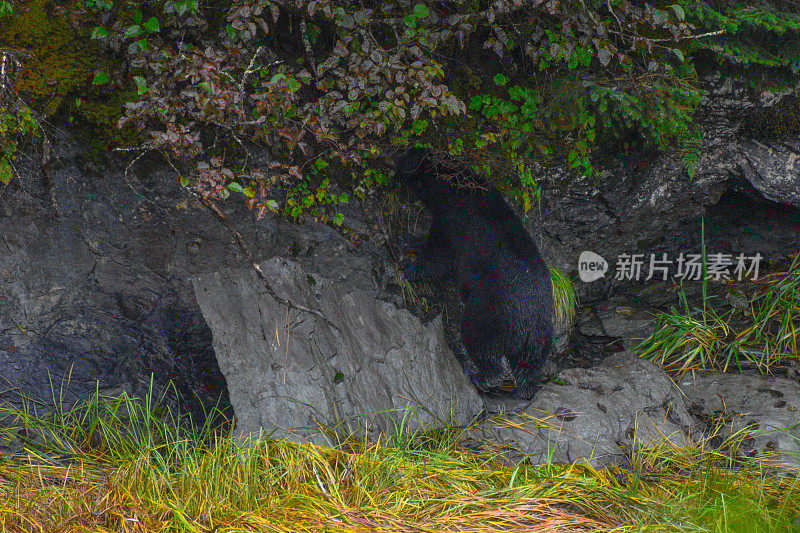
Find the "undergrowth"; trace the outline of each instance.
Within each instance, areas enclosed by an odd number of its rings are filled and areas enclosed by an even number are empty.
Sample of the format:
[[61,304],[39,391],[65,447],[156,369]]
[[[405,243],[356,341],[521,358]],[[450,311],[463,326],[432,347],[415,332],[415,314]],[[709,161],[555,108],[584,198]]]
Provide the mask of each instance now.
[[269,439],[242,446],[230,433],[207,424],[199,428],[160,412],[151,400],[95,398],[72,409],[39,412],[31,407],[1,409],[0,445],[21,441],[25,449],[0,455],[0,531],[192,531],[293,531],[480,531],[791,531],[800,511],[800,487],[791,475],[772,475],[755,461],[735,460],[731,446],[711,450],[704,441],[678,448],[668,443],[632,453],[630,468],[593,468],[584,464],[510,465],[494,454],[472,451],[459,445],[460,430],[419,433],[393,439],[403,446],[388,446],[388,441],[346,440],[336,449]]

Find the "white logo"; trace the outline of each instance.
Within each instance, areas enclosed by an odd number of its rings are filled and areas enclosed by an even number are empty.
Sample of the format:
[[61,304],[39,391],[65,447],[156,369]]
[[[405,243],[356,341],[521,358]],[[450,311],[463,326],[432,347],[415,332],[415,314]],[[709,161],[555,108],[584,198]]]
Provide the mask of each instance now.
[[578,265],[579,278],[584,282],[592,282],[603,277],[608,270],[608,263],[602,256],[590,251],[583,251],[580,255]]

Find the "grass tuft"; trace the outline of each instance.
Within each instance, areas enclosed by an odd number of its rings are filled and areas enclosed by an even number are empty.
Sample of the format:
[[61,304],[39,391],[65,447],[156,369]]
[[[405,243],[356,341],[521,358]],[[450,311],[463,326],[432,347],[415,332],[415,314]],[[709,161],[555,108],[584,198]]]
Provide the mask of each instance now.
[[554,267],[549,267],[550,271],[553,291],[554,309],[554,316],[556,323],[569,326],[574,322],[578,300],[574,288],[573,282],[560,270]]
[[744,320],[735,318],[736,310],[720,313],[708,305],[705,296],[703,300],[703,309],[689,307],[684,291],[679,291],[684,309],[658,314],[655,332],[636,347],[640,355],[666,367],[684,372],[689,370],[741,368],[744,363],[751,364],[763,372],[768,370],[770,366],[790,358],[798,359],[798,332],[800,328],[800,256],[797,256],[788,270],[759,280],[760,289],[749,302],[749,309]]

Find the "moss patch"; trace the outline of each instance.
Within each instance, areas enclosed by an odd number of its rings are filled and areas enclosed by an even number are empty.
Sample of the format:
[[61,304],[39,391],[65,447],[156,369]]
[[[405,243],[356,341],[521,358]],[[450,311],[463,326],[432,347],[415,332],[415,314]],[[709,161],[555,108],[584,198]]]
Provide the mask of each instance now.
[[137,144],[139,140],[133,128],[117,129],[117,123],[122,113],[124,102],[136,97],[122,91],[118,85],[108,84],[101,87],[92,85],[92,79],[96,70],[114,71],[112,59],[104,56],[90,37],[76,29],[67,15],[77,7],[71,2],[67,5],[57,5],[51,0],[21,0],[16,3],[14,15],[3,18],[0,24],[0,47],[14,50],[20,61],[19,70],[12,80],[23,101],[35,111],[48,117],[60,115],[72,124],[77,135],[100,140],[112,146]]
[[86,39],[78,35],[69,25],[66,19],[54,15],[48,0],[30,0],[17,3],[15,15],[4,19],[0,27],[0,47],[19,51],[22,64],[15,82],[16,88],[28,105],[48,115],[54,114],[69,93],[85,87],[90,83],[93,66],[98,56]]

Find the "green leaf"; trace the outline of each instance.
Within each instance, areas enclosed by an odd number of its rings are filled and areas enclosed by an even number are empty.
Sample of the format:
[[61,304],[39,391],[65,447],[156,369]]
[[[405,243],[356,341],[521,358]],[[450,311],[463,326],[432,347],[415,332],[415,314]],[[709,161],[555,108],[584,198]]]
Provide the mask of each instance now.
[[201,82],[197,85],[203,89],[212,94],[213,90],[213,89],[210,83],[211,82]]
[[140,76],[134,76],[134,81],[137,87],[137,95],[141,95],[148,91],[148,87],[146,85],[146,81],[144,77]]
[[241,191],[245,194],[244,195],[250,198],[254,198],[256,194],[255,190],[250,187],[246,187]]
[[508,78],[501,73],[499,73],[494,76],[493,80],[496,85],[504,86],[509,82]]
[[270,83],[277,83],[281,80],[286,80],[286,76],[282,73],[277,73],[279,74],[276,74],[271,78]]
[[226,24],[226,31],[230,40],[235,40],[236,37],[238,33],[236,29],[230,24]]
[[420,3],[415,6],[413,11],[413,15],[418,19],[426,19],[429,15],[429,9],[425,5]]
[[14,9],[12,4],[6,0],[2,0],[0,3],[0,17],[5,16],[10,16],[14,14]]
[[101,39],[105,38],[108,34],[107,30],[104,28],[100,26],[96,27],[94,27],[91,34],[91,39]]
[[404,17],[404,23],[410,28],[414,28],[416,27],[417,19],[413,14],[411,14]]
[[235,192],[242,192],[243,188],[239,183],[235,182],[230,182],[227,186],[228,189]]
[[133,19],[136,24],[141,24],[143,17],[141,10],[136,10],[133,15]]
[[94,85],[102,85],[108,82],[110,79],[107,73],[101,70],[95,73],[92,83]]
[[411,128],[414,133],[418,135],[422,134],[423,132],[427,130],[429,123],[427,120],[421,119],[416,119],[412,124]]
[[321,170],[328,166],[329,164],[328,162],[321,158],[319,158],[315,160],[315,165],[317,169],[317,170]]
[[152,17],[142,25],[149,31],[152,32],[156,32],[160,31],[160,26],[159,22],[156,17]]
[[302,87],[302,83],[296,79],[294,78],[287,78],[287,82],[291,91],[294,92],[298,90]]
[[141,50],[146,50],[148,46],[148,40],[145,38],[144,38],[137,41],[137,44]]
[[685,58],[681,50],[677,49],[674,49],[673,51],[676,56],[681,63],[683,63],[685,62]]
[[333,217],[333,221],[337,226],[341,226],[341,223],[342,225],[344,219],[344,215],[342,213],[338,213]]
[[509,98],[512,100],[521,100],[525,98],[525,92],[520,86],[516,85],[509,89]]
[[189,182],[189,178],[184,176],[181,176],[180,179],[180,185],[183,187],[187,187],[187,186]]
[[672,9],[676,17],[679,21],[683,21],[685,18],[685,13],[683,9],[680,5],[676,4],[674,4],[669,6],[670,9]]

